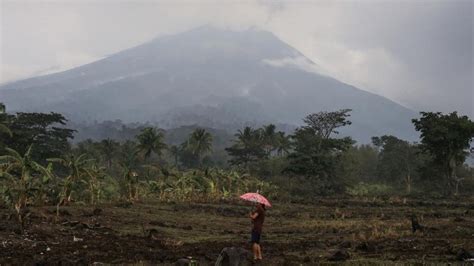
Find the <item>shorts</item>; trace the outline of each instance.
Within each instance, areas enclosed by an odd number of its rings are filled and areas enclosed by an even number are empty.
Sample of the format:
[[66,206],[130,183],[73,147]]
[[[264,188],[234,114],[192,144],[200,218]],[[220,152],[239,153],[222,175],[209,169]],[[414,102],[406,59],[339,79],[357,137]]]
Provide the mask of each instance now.
[[261,233],[254,230],[252,230],[251,235],[251,241],[249,242],[258,244],[260,243]]

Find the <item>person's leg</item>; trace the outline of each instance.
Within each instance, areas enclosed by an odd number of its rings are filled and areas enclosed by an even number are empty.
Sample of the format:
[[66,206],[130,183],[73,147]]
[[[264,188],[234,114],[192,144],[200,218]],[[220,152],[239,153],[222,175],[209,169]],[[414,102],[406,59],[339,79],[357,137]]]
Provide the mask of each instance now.
[[259,257],[258,258],[259,254],[259,247],[257,246],[260,246],[256,243],[254,243],[253,242],[252,247],[254,258],[254,260],[257,260]]
[[252,230],[251,235],[251,242],[254,260],[256,260],[258,257],[258,249],[257,244],[258,246],[258,240],[257,238],[258,236],[256,231]]
[[261,246],[262,245],[258,244],[258,254],[257,258],[260,260],[262,260],[262,253]]

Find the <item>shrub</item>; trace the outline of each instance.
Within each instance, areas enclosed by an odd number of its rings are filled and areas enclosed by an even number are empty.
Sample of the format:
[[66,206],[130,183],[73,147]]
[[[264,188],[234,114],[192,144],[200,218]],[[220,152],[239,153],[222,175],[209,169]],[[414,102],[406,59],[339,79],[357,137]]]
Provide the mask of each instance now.
[[388,195],[393,193],[393,187],[385,184],[367,183],[361,182],[352,187],[348,187],[346,190],[347,193],[353,196],[377,196]]

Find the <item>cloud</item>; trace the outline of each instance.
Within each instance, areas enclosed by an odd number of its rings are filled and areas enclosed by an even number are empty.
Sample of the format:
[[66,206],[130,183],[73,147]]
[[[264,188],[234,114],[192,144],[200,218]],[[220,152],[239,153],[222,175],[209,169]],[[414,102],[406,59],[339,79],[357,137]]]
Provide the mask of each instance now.
[[262,60],[263,64],[275,67],[292,67],[300,69],[309,72],[322,74],[327,76],[328,72],[316,64],[307,59],[306,57],[302,56],[296,56],[294,57],[288,57],[272,59],[266,59]]
[[[312,1],[245,0],[155,1],[148,0],[126,1],[97,0],[37,1],[18,1],[1,1],[1,82],[31,75],[41,69],[49,69],[53,66],[63,69],[73,67],[142,43],[162,35],[180,32],[205,24],[240,30],[255,26],[262,29],[271,31],[281,39],[297,49],[331,75],[345,82],[384,96],[417,110],[446,111],[458,110],[474,117],[473,96],[473,23],[472,18],[473,2],[460,0],[448,1]],[[280,59],[282,64],[300,66],[303,62]]]

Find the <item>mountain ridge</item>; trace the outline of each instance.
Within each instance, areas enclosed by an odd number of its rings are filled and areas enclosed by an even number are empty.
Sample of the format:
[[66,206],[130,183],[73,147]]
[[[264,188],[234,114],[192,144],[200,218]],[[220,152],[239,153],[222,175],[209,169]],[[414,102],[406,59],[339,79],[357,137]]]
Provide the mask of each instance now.
[[231,31],[209,27],[202,27],[186,32],[154,39],[143,44],[118,52],[100,60],[61,72],[15,82],[0,86],[0,98],[12,111],[55,111],[63,113],[73,121],[85,121],[121,119],[128,122],[150,121],[171,126],[178,126],[202,122],[204,126],[229,127],[233,129],[249,122],[257,124],[272,122],[299,125],[306,114],[321,111],[331,111],[344,108],[352,109],[353,126],[343,130],[343,134],[353,136],[358,140],[365,143],[374,135],[391,134],[410,140],[417,138],[410,121],[417,113],[386,98],[339,81],[316,71],[318,65],[271,33],[258,30]]

